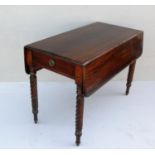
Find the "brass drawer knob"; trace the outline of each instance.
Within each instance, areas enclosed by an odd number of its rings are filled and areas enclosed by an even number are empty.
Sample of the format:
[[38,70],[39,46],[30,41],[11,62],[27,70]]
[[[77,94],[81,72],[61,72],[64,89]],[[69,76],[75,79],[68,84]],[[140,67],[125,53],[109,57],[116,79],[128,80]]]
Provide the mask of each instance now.
[[55,66],[55,61],[51,59],[50,61],[49,59],[49,66],[51,67]]

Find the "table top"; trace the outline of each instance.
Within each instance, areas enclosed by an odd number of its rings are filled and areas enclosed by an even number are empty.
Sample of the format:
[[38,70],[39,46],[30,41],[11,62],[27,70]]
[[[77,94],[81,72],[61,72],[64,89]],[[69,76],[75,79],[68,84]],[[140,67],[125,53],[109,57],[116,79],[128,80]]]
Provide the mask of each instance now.
[[108,52],[129,40],[135,37],[140,33],[142,33],[142,31],[137,30],[123,27],[104,23],[98,22],[97,22],[66,32],[37,42],[27,45],[26,47],[34,50],[34,49],[39,51],[46,52],[49,54],[57,56],[67,60],[81,65],[86,64],[104,54]]

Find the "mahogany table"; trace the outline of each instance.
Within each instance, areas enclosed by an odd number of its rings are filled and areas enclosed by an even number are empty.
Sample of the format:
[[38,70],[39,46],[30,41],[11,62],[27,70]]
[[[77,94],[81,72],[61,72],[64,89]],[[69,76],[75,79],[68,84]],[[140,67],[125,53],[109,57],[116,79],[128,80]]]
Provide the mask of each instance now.
[[129,66],[129,69],[127,81],[126,95],[128,95],[132,80],[135,66],[136,60],[142,53],[143,36],[143,32],[138,30],[117,26],[100,22],[96,22],[77,29],[73,30],[51,37],[28,45],[24,47],[25,67],[26,73],[30,74],[31,95],[32,101],[32,110],[34,117],[34,121],[36,124],[38,120],[37,116],[38,112],[37,81],[36,72],[43,68],[50,70],[68,77],[74,80],[76,84],[77,88],[76,115],[76,127],[75,131],[76,139],[76,145],[80,145],[80,138],[82,134],[83,115],[84,109],[84,97],[88,97],[118,73],[126,67]]

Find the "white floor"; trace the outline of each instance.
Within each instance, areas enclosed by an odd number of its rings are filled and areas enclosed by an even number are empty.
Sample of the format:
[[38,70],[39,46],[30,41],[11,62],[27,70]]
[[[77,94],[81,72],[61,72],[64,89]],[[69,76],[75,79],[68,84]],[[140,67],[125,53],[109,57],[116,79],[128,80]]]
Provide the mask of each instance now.
[[[54,83],[39,83],[38,89],[39,93],[39,124],[35,125],[32,118],[29,83],[0,83],[0,148],[77,148],[74,144],[74,124],[76,93],[76,88],[74,83]],[[155,148],[155,82],[133,82],[129,96],[124,96],[125,88],[125,82],[109,82],[94,94],[88,98],[85,99],[85,106],[84,121],[82,141],[80,148]]]

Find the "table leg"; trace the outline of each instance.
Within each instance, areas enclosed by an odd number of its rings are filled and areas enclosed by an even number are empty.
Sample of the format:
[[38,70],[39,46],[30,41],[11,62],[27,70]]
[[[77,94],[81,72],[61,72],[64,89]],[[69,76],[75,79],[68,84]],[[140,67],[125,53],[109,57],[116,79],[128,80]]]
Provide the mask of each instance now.
[[82,136],[82,132],[83,118],[84,104],[84,95],[83,95],[81,86],[77,85],[77,96],[76,111],[76,129],[75,133],[76,137],[76,144],[77,146],[80,145],[80,137]]
[[130,94],[129,93],[129,92],[133,78],[135,68],[136,62],[137,61],[135,61],[131,63],[129,67],[128,75],[126,87],[127,87],[126,90],[126,95]]
[[31,69],[30,76],[30,80],[31,94],[32,109],[32,112],[34,116],[34,122],[37,123],[38,121],[38,116],[37,118],[38,110],[38,101],[37,86],[37,79],[36,72],[32,70]]

